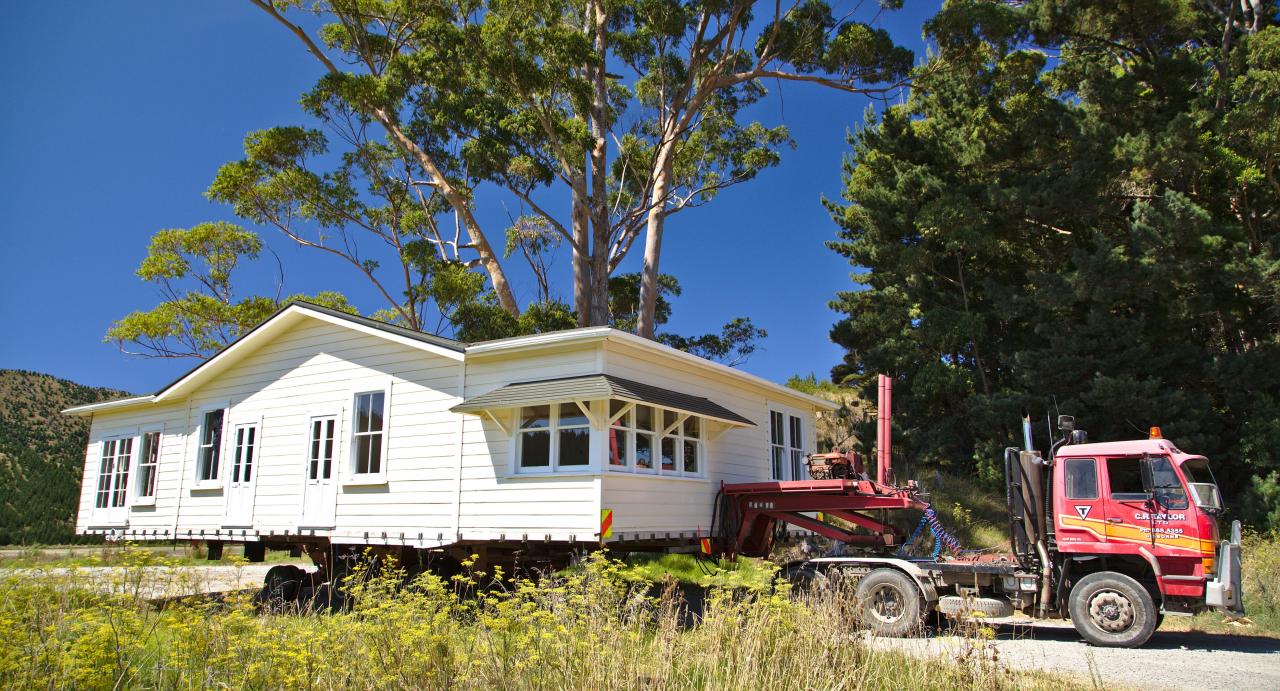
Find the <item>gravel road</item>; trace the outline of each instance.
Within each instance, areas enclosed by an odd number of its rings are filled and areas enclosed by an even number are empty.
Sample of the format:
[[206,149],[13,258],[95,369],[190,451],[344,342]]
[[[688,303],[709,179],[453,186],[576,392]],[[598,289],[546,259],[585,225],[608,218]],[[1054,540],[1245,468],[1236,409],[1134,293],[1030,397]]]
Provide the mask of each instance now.
[[[1099,688],[1133,687],[1144,690],[1221,688],[1235,691],[1280,689],[1280,639],[1187,632],[1157,632],[1144,647],[1137,649],[1100,648],[1087,645],[1068,623],[1010,622],[997,624],[997,638],[992,643],[1000,663],[1014,669],[1031,669],[1074,675]],[[873,639],[873,645],[894,648],[922,656],[955,658],[966,642],[953,636],[942,635],[915,639]]]

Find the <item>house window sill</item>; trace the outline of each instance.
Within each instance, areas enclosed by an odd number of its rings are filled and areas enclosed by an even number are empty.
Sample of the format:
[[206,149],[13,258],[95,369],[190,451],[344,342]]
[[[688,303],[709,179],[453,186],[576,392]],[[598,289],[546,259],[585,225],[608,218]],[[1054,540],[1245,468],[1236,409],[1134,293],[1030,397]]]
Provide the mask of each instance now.
[[150,508],[155,506],[156,502],[154,497],[136,497],[131,504],[131,508],[136,507],[141,507]]
[[702,476],[684,476],[665,474],[661,474],[653,472],[637,472],[619,469],[608,471],[608,477],[613,478],[628,478],[685,482],[710,483],[709,479]]
[[603,474],[597,469],[591,468],[584,468],[580,470],[568,471],[526,471],[506,474],[503,479],[526,479],[535,480],[539,479],[546,480],[577,478],[599,477]]
[[204,480],[202,481],[197,481],[191,488],[191,492],[202,492],[219,491],[223,489],[223,486],[220,480]]
[[385,474],[364,474],[345,477],[341,483],[344,486],[384,486],[388,484],[388,480]]

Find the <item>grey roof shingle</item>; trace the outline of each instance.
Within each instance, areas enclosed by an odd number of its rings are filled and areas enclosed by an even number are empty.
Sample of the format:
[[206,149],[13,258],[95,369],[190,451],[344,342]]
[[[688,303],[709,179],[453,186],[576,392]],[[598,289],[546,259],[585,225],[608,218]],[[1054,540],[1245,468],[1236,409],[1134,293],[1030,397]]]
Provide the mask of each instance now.
[[706,398],[679,392],[610,375],[596,374],[510,384],[472,398],[452,408],[453,412],[475,413],[481,411],[582,400],[620,399],[646,403],[744,426],[756,426],[752,421]]

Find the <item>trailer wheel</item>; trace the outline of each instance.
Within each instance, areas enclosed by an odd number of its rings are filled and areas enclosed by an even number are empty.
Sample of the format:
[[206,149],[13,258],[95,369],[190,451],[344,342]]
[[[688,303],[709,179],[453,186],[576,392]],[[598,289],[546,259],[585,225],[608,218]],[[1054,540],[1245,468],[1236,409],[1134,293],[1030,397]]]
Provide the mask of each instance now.
[[830,587],[830,582],[826,574],[811,562],[799,562],[786,565],[782,571],[782,575],[791,586],[793,594],[797,595],[814,593]]
[[859,580],[857,588],[860,621],[875,635],[889,637],[902,637],[918,632],[921,627],[926,608],[923,597],[914,581],[907,575],[897,570],[888,568],[877,568]]
[[1150,638],[1156,627],[1159,614],[1151,596],[1143,586],[1129,576],[1113,572],[1100,572],[1086,575],[1072,588],[1069,601],[1069,611],[1075,629],[1088,641],[1096,646],[1129,648],[1141,646]]

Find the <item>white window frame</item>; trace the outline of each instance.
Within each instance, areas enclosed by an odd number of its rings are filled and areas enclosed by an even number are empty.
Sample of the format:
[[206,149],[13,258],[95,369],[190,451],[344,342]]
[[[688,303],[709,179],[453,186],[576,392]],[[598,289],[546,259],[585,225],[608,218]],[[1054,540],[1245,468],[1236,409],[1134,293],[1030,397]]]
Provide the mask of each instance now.
[[[228,430],[231,413],[231,405],[219,405],[200,409],[195,441],[196,452],[193,473],[193,490],[214,490],[223,488],[223,482],[225,466]],[[203,452],[206,447],[204,443],[207,416],[212,412],[222,411],[221,433],[217,447],[218,455],[218,462],[217,473],[206,479],[201,479],[201,473],[203,461]]]
[[[769,423],[765,428],[767,456],[766,460],[768,476],[774,481],[791,481],[807,479],[807,470],[804,463],[805,448],[809,448],[809,417],[804,411],[785,405],[769,401],[767,408],[769,415]],[[779,419],[781,439],[775,439],[773,425],[776,415]],[[780,468],[774,468],[774,453],[780,454]],[[796,420],[799,426],[799,435],[793,434]]]
[[[340,475],[343,485],[381,485],[387,483],[390,454],[390,440],[392,400],[392,386],[390,382],[353,387],[347,400],[350,405],[348,415],[342,415],[347,425],[347,431],[344,437],[347,443],[345,468]],[[368,433],[358,433],[358,396],[383,393],[382,429],[381,434],[382,438],[378,472],[357,473],[358,437]]]
[[[159,490],[159,473],[161,459],[163,455],[164,437],[164,425],[140,426],[137,436],[135,459],[132,474],[136,481],[132,490],[132,506],[154,506]],[[146,437],[152,434],[156,434],[155,462],[152,472],[152,482],[151,495],[143,494],[142,470],[147,461],[144,453]]]
[[785,460],[789,467],[793,480],[803,480],[806,472],[804,464],[804,424],[803,417],[799,415],[788,413],[786,417],[786,427],[788,450]]
[[[545,429],[549,436],[548,445],[549,462],[547,466],[524,467],[523,462],[523,446],[526,430],[522,429],[521,424],[524,409],[538,406],[524,406],[515,410],[513,447],[515,451],[513,462],[514,474],[527,476],[531,475],[572,474],[593,473],[599,470],[591,463],[591,453],[593,418],[589,401],[561,401],[555,403],[541,404],[549,407],[548,425]],[[560,460],[560,431],[571,429],[585,429],[588,433],[588,454],[587,463],[562,466]],[[562,426],[560,422],[560,409],[561,405],[576,405],[587,423]]]
[[[131,501],[129,481],[133,475],[133,464],[136,449],[137,435],[132,433],[113,433],[102,437],[96,446],[97,450],[95,461],[97,470],[94,475],[93,498],[91,505],[91,523],[98,525],[124,524],[127,520],[127,514]],[[104,491],[102,487],[103,477],[103,461],[108,443],[112,445],[112,466],[106,490],[106,506],[98,506],[99,497]],[[120,445],[125,442],[129,442],[129,451],[124,463],[124,488],[118,488],[117,483],[120,476]],[[113,505],[117,496],[120,496],[120,506]]]
[[[767,429],[768,455],[769,472],[772,479],[778,481],[786,480],[787,468],[789,463],[788,450],[786,445],[787,425],[787,412],[769,407],[769,424]],[[775,434],[775,418],[777,422],[777,430],[781,436],[780,440]]]
[[[704,417],[655,405],[622,401],[628,405],[618,414],[610,416],[606,434],[620,421],[624,422],[618,429],[628,435],[628,453],[625,465],[615,465],[609,462],[610,454],[606,447],[605,468],[612,473],[629,473],[670,478],[677,477],[701,479],[706,477],[706,466],[709,420]],[[644,468],[636,465],[637,448],[636,439],[641,434],[649,435],[653,442],[651,457],[652,467]],[[696,471],[690,473],[684,469],[683,456],[684,444],[687,440],[697,444],[696,461]],[[650,408],[654,415],[653,431],[639,430],[636,421],[636,410],[642,406]],[[662,466],[662,441],[669,438],[673,442],[674,470],[665,470]],[[684,424],[690,418],[698,419],[699,437],[685,437]],[[671,427],[664,424],[667,412],[676,414],[676,422]]]

